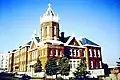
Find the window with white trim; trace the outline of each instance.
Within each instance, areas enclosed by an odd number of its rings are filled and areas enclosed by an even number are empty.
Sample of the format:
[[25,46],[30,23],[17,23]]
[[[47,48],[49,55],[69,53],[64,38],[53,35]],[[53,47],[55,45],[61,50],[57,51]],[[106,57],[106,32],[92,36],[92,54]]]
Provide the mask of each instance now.
[[55,56],[58,56],[58,49],[56,49],[55,52]]
[[93,69],[93,61],[91,61],[91,69]]
[[56,36],[56,26],[54,26],[54,36]]
[[50,49],[50,56],[52,56],[52,49]]
[[74,49],[74,57],[76,57],[76,49]]
[[98,50],[98,57],[100,57],[100,50]]
[[70,68],[72,68],[72,61],[70,61]]
[[100,60],[99,62],[100,68],[102,68],[102,64]]
[[78,57],[80,57],[80,50],[76,51],[78,52]]
[[96,49],[94,49],[94,57],[96,57]]
[[72,56],[72,49],[70,49],[70,56]]
[[89,49],[89,57],[92,57],[92,51],[93,50]]
[[49,35],[49,26],[47,26],[47,35]]
[[83,56],[86,57],[85,49],[83,52]]
[[74,60],[73,63],[73,67],[76,68],[76,64]]

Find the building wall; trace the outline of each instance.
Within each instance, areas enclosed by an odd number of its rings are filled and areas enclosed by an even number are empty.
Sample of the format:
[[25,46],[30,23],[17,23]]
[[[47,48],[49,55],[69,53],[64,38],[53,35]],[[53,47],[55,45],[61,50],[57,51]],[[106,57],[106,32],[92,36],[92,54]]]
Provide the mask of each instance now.
[[102,61],[101,48],[99,47],[86,47],[86,51],[87,57],[86,55],[88,69],[102,69]]
[[7,71],[8,65],[8,54],[6,53],[0,52],[0,69],[6,69]]

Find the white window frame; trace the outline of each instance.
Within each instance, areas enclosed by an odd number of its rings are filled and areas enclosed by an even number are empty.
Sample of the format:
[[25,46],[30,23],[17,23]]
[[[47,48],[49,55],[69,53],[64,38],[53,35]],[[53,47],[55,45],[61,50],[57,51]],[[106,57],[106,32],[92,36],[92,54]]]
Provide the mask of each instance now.
[[54,34],[56,37],[56,26],[54,26]]
[[90,51],[89,56],[90,57],[92,57],[92,49],[89,49],[89,53]]
[[102,68],[102,63],[103,62],[99,61],[100,68]]
[[70,49],[70,53],[71,51],[70,55],[72,58],[73,52],[72,54],[72,49]]
[[94,57],[96,57],[96,49],[94,49]]
[[84,49],[83,54],[83,56],[86,57],[86,51]]
[[98,50],[98,57],[100,57],[100,50]]
[[91,69],[93,69],[93,61],[91,61]]
[[76,57],[76,49],[74,49],[74,57]]
[[51,48],[50,53],[50,55],[48,56],[53,56],[53,53]]
[[55,50],[56,55],[54,56],[58,56],[58,49]]

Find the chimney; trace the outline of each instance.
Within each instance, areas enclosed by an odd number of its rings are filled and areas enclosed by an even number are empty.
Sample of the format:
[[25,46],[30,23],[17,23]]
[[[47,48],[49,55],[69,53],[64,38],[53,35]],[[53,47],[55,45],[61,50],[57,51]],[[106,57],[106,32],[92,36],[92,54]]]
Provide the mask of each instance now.
[[61,32],[61,38],[64,39],[64,32]]

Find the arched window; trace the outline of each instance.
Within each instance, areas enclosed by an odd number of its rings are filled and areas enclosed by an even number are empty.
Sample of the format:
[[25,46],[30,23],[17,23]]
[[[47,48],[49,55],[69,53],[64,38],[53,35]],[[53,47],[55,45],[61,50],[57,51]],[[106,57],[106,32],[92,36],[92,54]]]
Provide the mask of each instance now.
[[100,50],[98,50],[98,57],[102,56],[100,54]]
[[49,35],[49,26],[47,26],[47,35]]
[[52,49],[50,49],[50,56],[52,56]]
[[100,68],[102,68],[102,63],[103,62],[99,61]]
[[96,49],[94,49],[94,57],[96,57]]
[[54,26],[54,36],[56,36],[56,26]]
[[92,57],[92,51],[93,50],[89,49],[89,57]]
[[93,69],[93,61],[91,61],[91,69]]
[[72,49],[70,49],[70,56],[72,56]]
[[74,48],[74,57],[76,57],[76,50]]

